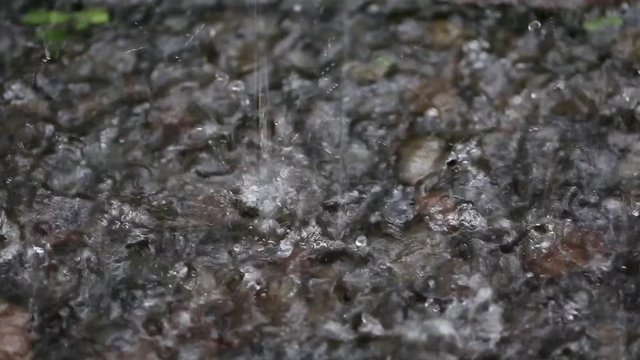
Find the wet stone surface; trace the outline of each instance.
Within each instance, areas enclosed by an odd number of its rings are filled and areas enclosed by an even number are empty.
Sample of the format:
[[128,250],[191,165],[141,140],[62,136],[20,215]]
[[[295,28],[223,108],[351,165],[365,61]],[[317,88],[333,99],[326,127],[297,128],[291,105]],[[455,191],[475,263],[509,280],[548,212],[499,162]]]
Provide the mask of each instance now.
[[[106,4],[112,17],[110,23],[70,34],[58,57],[49,57],[35,30],[20,24],[20,16],[43,1],[11,1],[0,5],[0,360],[29,359],[598,359],[640,359],[640,5],[615,1],[517,1],[225,1],[59,1],[48,6],[66,10]],[[583,25],[603,17],[619,19],[603,30]]]

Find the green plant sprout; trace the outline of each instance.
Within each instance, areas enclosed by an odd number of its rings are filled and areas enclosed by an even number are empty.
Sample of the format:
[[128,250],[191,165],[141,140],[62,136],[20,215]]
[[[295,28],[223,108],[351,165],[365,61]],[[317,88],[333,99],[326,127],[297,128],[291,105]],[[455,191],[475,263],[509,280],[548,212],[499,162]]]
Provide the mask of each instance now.
[[613,28],[619,27],[623,25],[623,20],[618,16],[611,15],[613,16],[608,16],[591,19],[585,20],[583,23],[583,27],[586,31],[591,32],[597,32],[608,29]]
[[22,22],[27,25],[38,27],[36,31],[38,35],[44,42],[47,54],[46,58],[54,57],[58,57],[70,30],[80,31],[85,30],[91,26],[107,24],[110,20],[109,12],[106,8],[96,7],[73,12],[66,12],[55,10],[34,10],[27,13],[22,17]]

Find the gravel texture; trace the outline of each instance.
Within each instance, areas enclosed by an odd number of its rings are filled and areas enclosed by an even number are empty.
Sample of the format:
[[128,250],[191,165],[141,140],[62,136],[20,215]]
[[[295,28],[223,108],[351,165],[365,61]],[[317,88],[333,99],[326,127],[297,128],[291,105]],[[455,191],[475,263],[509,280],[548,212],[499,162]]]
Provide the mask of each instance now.
[[[639,359],[640,349],[640,5],[629,2],[477,1],[197,0],[15,1],[0,4],[0,359],[546,359]],[[20,15],[44,5],[63,10],[106,5],[112,17],[111,23],[69,33],[58,57],[43,45],[34,28],[20,24]],[[585,22],[607,16],[620,20],[600,30],[587,30]]]

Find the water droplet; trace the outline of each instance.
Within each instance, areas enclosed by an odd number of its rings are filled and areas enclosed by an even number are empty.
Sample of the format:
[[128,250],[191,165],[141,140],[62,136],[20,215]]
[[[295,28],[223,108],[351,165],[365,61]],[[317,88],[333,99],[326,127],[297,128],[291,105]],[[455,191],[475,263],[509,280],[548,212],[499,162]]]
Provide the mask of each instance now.
[[285,239],[280,242],[277,252],[277,256],[281,258],[285,258],[290,256],[293,250],[294,246],[293,241],[290,239]]
[[35,253],[39,255],[43,255],[45,252],[44,248],[36,246],[35,245],[32,249],[34,254]]
[[553,85],[553,89],[556,90],[564,90],[565,88],[565,82],[562,80],[560,80]]
[[220,84],[224,86],[226,86],[229,82],[229,75],[223,72],[219,72],[215,74],[215,81]]
[[529,31],[534,31],[540,28],[541,26],[541,25],[540,21],[536,20],[529,23],[528,28]]
[[230,82],[228,86],[229,90],[233,92],[241,92],[245,90],[245,83],[239,80],[235,80],[231,82]]
[[380,212],[376,212],[371,215],[370,214],[369,221],[372,224],[380,223],[378,222],[382,221],[382,214],[381,216]]
[[433,299],[426,299],[424,303],[425,308],[426,308],[432,311],[433,312],[438,312],[440,311],[440,307],[438,304],[437,305]]
[[355,241],[356,246],[361,247],[365,247],[367,244],[367,238],[363,235],[361,235],[357,237]]
[[437,117],[439,114],[439,110],[436,108],[430,108],[426,111],[426,115],[430,117]]
[[293,11],[297,13],[301,12],[302,10],[302,5],[300,4],[295,4],[293,7]]
[[381,9],[379,5],[375,4],[371,4],[367,9],[367,11],[371,14],[375,14],[379,13]]

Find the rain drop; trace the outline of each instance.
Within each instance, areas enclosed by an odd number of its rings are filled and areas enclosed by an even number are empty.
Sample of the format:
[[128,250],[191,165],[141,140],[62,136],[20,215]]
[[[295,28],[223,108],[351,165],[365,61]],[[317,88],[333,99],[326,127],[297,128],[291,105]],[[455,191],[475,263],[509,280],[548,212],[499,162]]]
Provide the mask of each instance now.
[[357,237],[355,241],[356,246],[361,247],[365,247],[367,244],[367,238],[363,235],[361,235]]
[[277,252],[277,256],[281,258],[285,258],[290,256],[294,248],[293,243],[290,239],[286,239],[282,241],[281,241],[278,248]]
[[245,87],[245,83],[239,80],[235,80],[231,82],[230,82],[228,86],[229,90],[235,92],[240,92],[244,91]]
[[439,110],[436,108],[432,108],[434,107],[430,108],[426,111],[426,115],[430,117],[437,117],[439,114]]
[[215,80],[216,82],[225,86],[229,83],[229,75],[223,72],[219,72],[215,74]]
[[528,28],[529,31],[533,31],[538,30],[541,26],[541,25],[540,21],[536,20],[529,23]]

